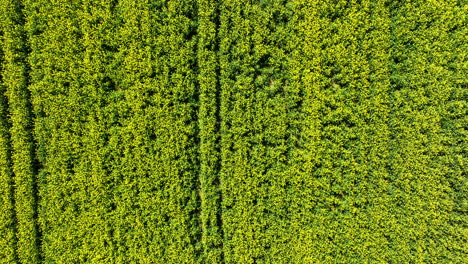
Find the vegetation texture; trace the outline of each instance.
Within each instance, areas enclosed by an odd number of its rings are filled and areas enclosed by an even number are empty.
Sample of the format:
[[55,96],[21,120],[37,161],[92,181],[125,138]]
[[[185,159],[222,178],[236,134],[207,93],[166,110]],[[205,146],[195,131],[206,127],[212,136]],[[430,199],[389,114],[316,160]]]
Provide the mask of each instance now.
[[468,259],[468,40],[468,2],[457,0],[350,0],[0,0],[0,264],[73,263],[177,263],[281,263],[466,263]]

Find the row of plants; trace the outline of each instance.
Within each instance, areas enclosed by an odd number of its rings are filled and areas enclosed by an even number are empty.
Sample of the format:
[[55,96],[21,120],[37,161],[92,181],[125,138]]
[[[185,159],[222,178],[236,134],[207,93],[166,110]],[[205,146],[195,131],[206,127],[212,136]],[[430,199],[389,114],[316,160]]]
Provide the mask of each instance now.
[[356,1],[261,0],[97,1],[4,0],[0,2],[0,251],[0,263],[452,263],[462,263],[466,257],[467,195],[466,167],[467,80],[466,5],[456,0],[414,1],[364,0]]

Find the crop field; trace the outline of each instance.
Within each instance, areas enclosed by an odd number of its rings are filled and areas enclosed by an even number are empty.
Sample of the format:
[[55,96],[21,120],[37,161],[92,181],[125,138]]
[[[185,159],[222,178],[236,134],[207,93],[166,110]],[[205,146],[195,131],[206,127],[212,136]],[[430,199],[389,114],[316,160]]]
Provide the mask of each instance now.
[[468,2],[461,0],[61,0],[0,0],[0,264],[80,263],[125,264],[243,263],[247,264],[382,263],[468,263]]

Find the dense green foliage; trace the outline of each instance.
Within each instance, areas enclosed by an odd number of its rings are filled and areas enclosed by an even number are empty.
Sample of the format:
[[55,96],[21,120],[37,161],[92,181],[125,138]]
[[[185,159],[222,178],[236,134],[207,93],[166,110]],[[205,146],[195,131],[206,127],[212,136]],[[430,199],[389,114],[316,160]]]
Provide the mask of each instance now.
[[468,259],[467,102],[468,50],[467,3],[458,0],[404,1],[376,0],[255,0],[106,0],[0,0],[0,263],[464,263]]
[[[38,246],[39,240],[37,224],[37,205],[35,189],[34,150],[34,144],[32,136],[32,128],[33,128],[31,111],[27,88],[28,84],[27,59],[24,27],[22,27],[23,21],[23,16],[19,1],[6,0],[1,2],[0,12],[2,13],[3,42],[2,47],[3,52],[2,79],[3,90],[8,103],[8,118],[9,126],[4,122],[3,126],[9,129],[10,136],[5,135],[3,140],[6,144],[5,149],[5,154],[11,154],[9,158],[5,156],[4,165],[11,164],[11,169],[3,167],[5,178],[14,175],[10,181],[15,192],[11,193],[11,187],[5,187],[6,192],[12,200],[6,202],[6,217],[12,217],[8,206],[13,200],[15,205],[14,212],[17,259],[22,263],[37,263],[39,259],[39,250]],[[6,249],[8,261],[15,259],[10,249]],[[11,225],[11,218],[5,224]]]

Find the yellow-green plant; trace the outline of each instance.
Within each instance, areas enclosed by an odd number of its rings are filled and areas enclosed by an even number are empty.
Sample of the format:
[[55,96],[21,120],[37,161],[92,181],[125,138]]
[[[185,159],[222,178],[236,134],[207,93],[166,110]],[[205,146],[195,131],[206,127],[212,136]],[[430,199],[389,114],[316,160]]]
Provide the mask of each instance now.
[[467,79],[467,4],[458,0],[404,1],[376,0],[141,0],[0,0],[0,263],[403,263],[462,263],[467,257]]

